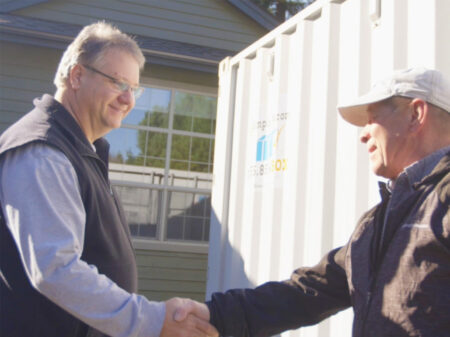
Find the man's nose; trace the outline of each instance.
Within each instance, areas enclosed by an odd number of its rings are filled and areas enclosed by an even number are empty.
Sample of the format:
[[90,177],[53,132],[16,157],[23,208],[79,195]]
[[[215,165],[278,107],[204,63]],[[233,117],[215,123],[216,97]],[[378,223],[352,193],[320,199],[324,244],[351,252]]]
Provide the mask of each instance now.
[[369,128],[369,124],[366,124],[362,129],[359,136],[361,142],[363,143],[367,143],[367,142],[370,138]]
[[133,92],[132,91],[130,87],[129,89],[122,92],[119,97],[119,100],[121,104],[125,104],[130,105],[130,104],[134,105],[134,101],[135,101]]

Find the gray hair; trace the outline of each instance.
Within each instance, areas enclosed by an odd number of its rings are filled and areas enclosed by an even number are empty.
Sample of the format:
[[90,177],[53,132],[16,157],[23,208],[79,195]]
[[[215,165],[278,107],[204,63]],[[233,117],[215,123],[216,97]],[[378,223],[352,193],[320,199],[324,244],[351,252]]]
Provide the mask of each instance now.
[[62,88],[66,87],[66,81],[73,66],[77,64],[94,64],[101,62],[106,52],[111,49],[116,48],[121,49],[133,56],[138,63],[141,71],[145,63],[145,58],[136,41],[130,36],[122,32],[117,28],[103,21],[101,21],[84,27],[65,51],[58,66],[54,81],[57,88]]

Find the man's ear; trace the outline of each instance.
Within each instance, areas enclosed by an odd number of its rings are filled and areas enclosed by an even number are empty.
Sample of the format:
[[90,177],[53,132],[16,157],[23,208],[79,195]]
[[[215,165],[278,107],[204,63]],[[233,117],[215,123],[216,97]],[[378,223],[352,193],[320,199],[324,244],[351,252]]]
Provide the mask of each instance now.
[[81,85],[81,79],[83,71],[83,69],[81,65],[77,64],[70,69],[69,74],[68,82],[69,82],[71,88],[75,90],[79,89]]
[[410,129],[412,132],[416,132],[422,129],[423,125],[424,126],[427,119],[429,110],[429,106],[427,102],[421,99],[415,98],[410,102],[411,114],[411,118]]

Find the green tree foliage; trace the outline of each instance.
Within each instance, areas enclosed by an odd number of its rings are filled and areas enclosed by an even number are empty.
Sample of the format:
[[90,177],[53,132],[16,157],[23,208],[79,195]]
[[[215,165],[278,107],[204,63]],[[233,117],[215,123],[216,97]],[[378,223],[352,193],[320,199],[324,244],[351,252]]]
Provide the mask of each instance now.
[[[178,130],[209,134],[214,133],[215,127],[215,117],[216,101],[214,98],[197,95],[177,93],[175,100],[175,112],[173,124],[173,129]],[[213,141],[208,138],[172,134],[171,159],[170,168],[175,169],[202,172],[210,172],[211,168],[210,161],[212,158]],[[130,151],[126,152],[125,164],[165,168],[165,162],[168,134],[152,131],[138,130],[138,142],[139,154],[135,155]],[[140,126],[150,126],[166,128],[168,115],[158,111],[163,111],[162,107],[154,106],[153,110],[146,111],[144,118],[139,123]],[[116,158],[117,161],[122,158]]]
[[[164,168],[165,164],[166,149],[167,143],[167,134],[165,133],[153,132],[145,130],[138,130],[138,146],[140,150],[140,155],[134,158],[131,154],[127,154],[127,164],[141,165]],[[160,127],[166,125],[167,113],[160,113],[161,109],[156,105],[152,111],[146,111],[145,116],[138,125],[145,126],[149,125],[153,126]]]
[[[209,134],[215,133],[215,123],[216,99],[199,95],[177,92],[175,98],[175,112],[173,124],[173,129]],[[212,168],[208,164],[210,160],[210,150],[212,147],[212,141],[207,138],[196,137],[180,135],[173,135],[172,142],[171,168],[185,170],[201,172],[209,172]]]
[[285,21],[288,18],[294,15],[301,10],[316,0],[250,0],[268,12],[273,15],[281,22]]

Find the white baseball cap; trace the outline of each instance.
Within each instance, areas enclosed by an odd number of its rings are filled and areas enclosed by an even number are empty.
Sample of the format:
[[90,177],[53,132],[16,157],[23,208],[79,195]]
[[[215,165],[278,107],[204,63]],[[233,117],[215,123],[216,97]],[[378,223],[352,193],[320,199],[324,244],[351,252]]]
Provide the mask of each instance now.
[[339,112],[345,121],[358,126],[362,126],[366,125],[368,119],[367,108],[369,104],[384,100],[394,96],[399,96],[411,98],[420,98],[450,113],[450,83],[441,72],[420,67],[413,68],[395,71],[392,75],[376,83],[369,92],[348,104],[343,104],[338,107]]

